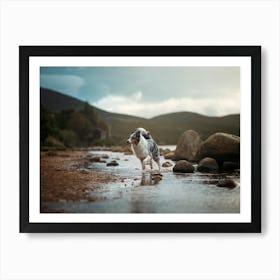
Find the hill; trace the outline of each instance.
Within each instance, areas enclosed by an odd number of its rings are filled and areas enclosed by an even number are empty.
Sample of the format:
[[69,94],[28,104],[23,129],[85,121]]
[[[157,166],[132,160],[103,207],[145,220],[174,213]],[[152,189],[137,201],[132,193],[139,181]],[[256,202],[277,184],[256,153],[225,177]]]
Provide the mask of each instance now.
[[[151,131],[154,139],[160,144],[176,144],[179,137],[184,130],[192,129],[196,131],[200,134],[202,139],[205,139],[212,134],[216,132],[225,132],[237,135],[240,135],[240,115],[238,114],[219,117],[211,117],[189,112],[181,112],[162,115],[149,119],[126,115],[124,114],[111,113],[92,106],[97,113],[100,119],[106,122],[109,127],[109,134],[114,142],[117,144],[124,144],[130,133],[137,127],[144,127]],[[82,109],[85,102],[64,94],[51,90],[41,88],[40,91],[41,104],[49,110],[56,112],[68,109]]]

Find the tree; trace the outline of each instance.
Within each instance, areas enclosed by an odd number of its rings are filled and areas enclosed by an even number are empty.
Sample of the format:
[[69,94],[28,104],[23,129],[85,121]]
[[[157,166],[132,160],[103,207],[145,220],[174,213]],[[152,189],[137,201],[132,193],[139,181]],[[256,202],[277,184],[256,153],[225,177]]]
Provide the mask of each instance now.
[[96,125],[98,122],[98,115],[97,113],[91,105],[90,106],[88,102],[86,102],[85,101],[84,106],[83,112],[87,118],[91,123],[91,125]]
[[59,130],[56,124],[56,119],[54,113],[53,113],[41,106],[40,115],[40,139],[41,145],[43,145],[45,140],[48,136],[52,136],[56,138],[59,136]]

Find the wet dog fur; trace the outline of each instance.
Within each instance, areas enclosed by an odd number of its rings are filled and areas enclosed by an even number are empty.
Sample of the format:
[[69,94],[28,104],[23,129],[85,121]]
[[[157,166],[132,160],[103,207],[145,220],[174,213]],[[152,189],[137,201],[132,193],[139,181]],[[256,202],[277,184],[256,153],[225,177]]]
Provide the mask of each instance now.
[[153,160],[157,163],[158,167],[159,174],[161,173],[160,162],[160,153],[158,147],[156,143],[153,139],[150,133],[150,132],[143,128],[137,128],[130,136],[127,140],[127,143],[132,145],[131,146],[132,150],[136,157],[140,160],[142,167],[142,173],[145,173],[145,168],[146,164],[150,164],[151,172],[153,169]]

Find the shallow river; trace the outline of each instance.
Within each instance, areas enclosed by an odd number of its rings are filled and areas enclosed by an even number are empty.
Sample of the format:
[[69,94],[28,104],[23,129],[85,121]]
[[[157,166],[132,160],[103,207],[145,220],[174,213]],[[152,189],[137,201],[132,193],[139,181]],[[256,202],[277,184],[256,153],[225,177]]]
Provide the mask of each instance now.
[[[116,182],[106,184],[89,194],[97,200],[93,202],[84,201],[49,203],[45,205],[50,209],[57,209],[61,211],[85,213],[238,213],[240,210],[240,193],[239,180],[240,176],[239,172],[213,174],[196,172],[189,174],[178,174],[172,172],[172,167],[166,168],[162,168],[162,179],[156,175],[151,175],[148,165],[145,175],[142,176],[140,161],[133,155],[125,155],[122,153],[103,151],[92,151],[91,154],[106,154],[110,156],[106,161],[116,160],[120,165],[112,167],[107,167],[105,163],[94,163],[87,167],[96,171],[108,171],[118,175],[122,178]],[[219,179],[230,178],[237,182],[238,186],[233,189],[222,188],[216,186]],[[174,161],[166,160],[161,156],[161,163],[168,161],[174,165]],[[170,147],[173,151],[176,146]],[[153,167],[156,168],[156,163]]]

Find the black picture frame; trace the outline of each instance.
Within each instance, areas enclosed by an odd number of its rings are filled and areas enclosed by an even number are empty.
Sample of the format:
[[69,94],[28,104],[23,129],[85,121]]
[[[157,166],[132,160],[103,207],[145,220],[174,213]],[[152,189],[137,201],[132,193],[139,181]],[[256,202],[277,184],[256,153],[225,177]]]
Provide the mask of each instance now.
[[[211,233],[215,232],[224,233],[261,233],[261,46],[19,46],[19,64],[20,130],[20,233],[44,233],[48,232],[59,233],[72,233],[76,232],[83,233],[175,233]],[[246,56],[251,58],[251,164],[251,182],[251,223],[33,223],[29,221],[29,175],[29,157],[29,59],[34,56],[134,56],[218,56]]]

